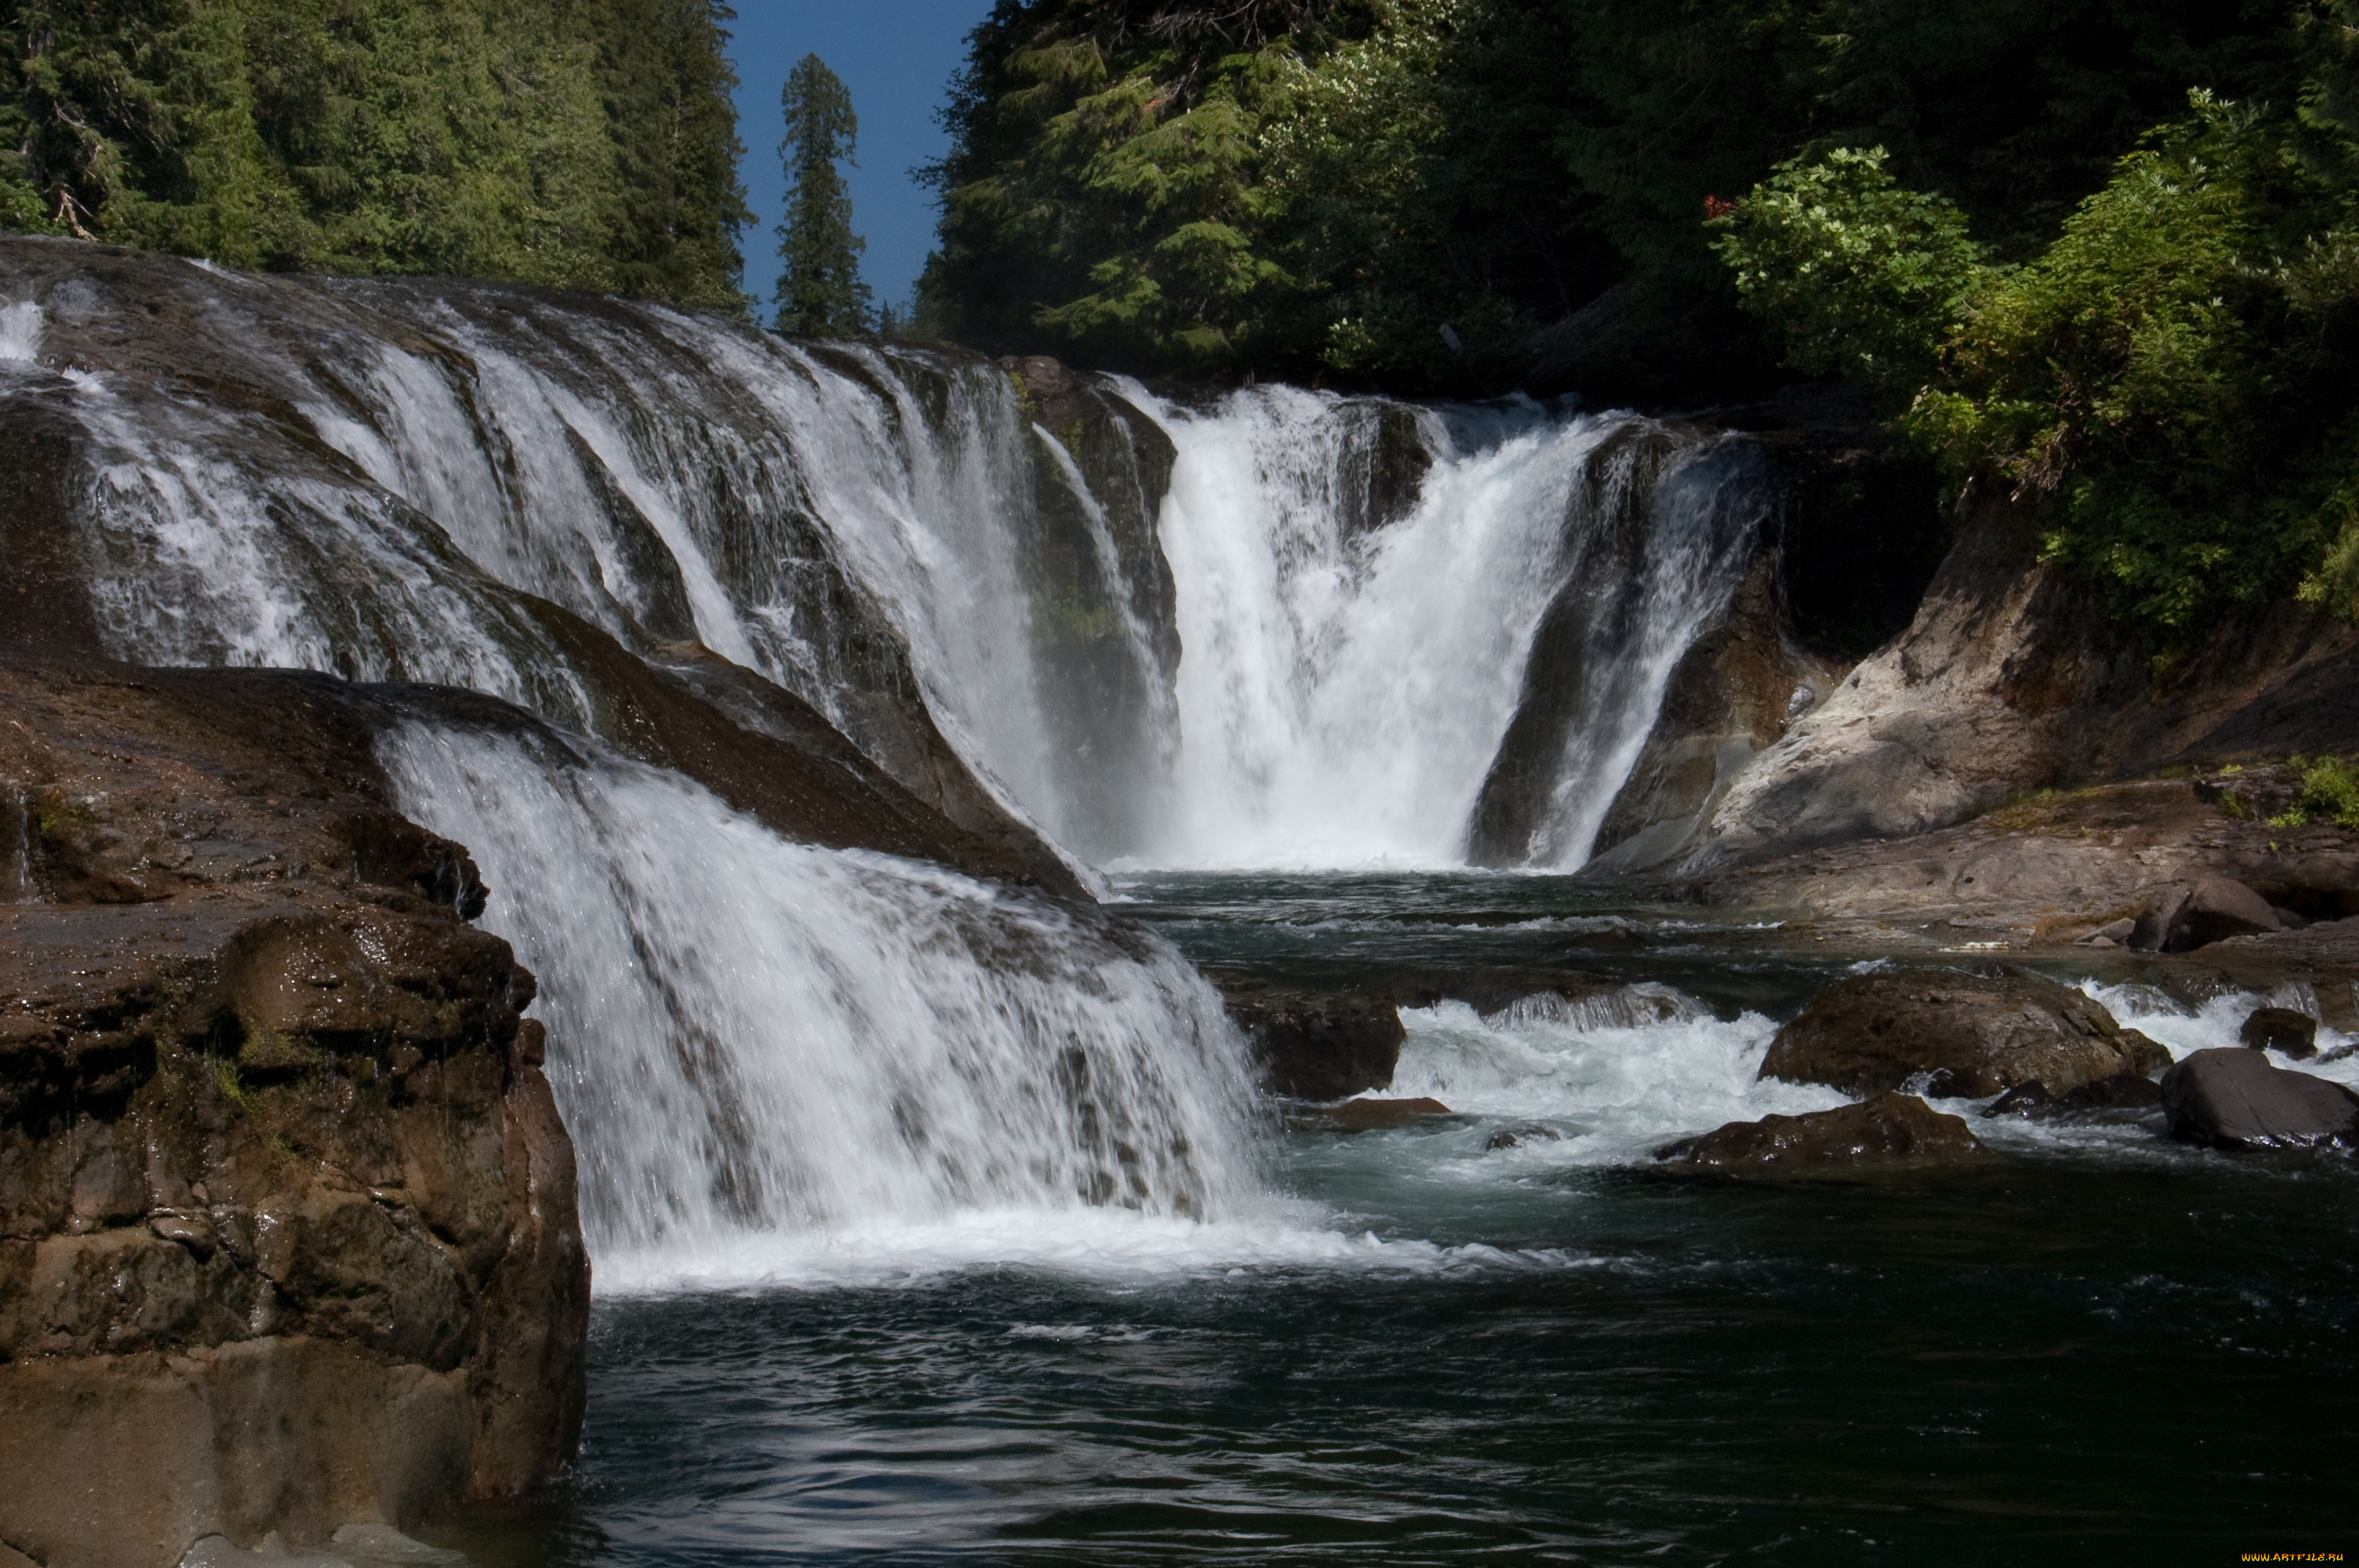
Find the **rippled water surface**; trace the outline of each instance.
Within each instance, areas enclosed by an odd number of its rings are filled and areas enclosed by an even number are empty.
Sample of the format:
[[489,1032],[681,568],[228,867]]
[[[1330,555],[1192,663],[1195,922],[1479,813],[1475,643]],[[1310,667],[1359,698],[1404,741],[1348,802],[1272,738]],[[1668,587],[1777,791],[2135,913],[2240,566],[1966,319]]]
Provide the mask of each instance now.
[[[2359,1172],[2343,1156],[2239,1159],[2169,1147],[2139,1124],[2060,1130],[1978,1122],[2005,1157],[1980,1170],[1776,1184],[1669,1178],[1645,1167],[1655,1142],[1734,1118],[1837,1103],[1824,1091],[1751,1082],[1770,1032],[1815,985],[1874,957],[1826,954],[1658,911],[1609,909],[1571,883],[1523,878],[1172,878],[1136,874],[1121,882],[1134,907],[1201,959],[1332,979],[1407,965],[1571,965],[1639,984],[1648,1021],[1481,1017],[1459,1003],[1412,1011],[1397,1093],[1432,1093],[1465,1114],[1420,1130],[1348,1136],[1269,1130],[1268,1200],[1211,1223],[1016,1212],[778,1239],[691,1292],[604,1297],[597,1309],[584,1457],[555,1500],[436,1536],[486,1563],[1434,1562],[1885,1563],[2226,1563],[2249,1551],[2359,1549],[2351,1455],[2359,1434]],[[2257,998],[2171,998],[2114,971],[2097,994],[2178,1052],[2224,1042]]]

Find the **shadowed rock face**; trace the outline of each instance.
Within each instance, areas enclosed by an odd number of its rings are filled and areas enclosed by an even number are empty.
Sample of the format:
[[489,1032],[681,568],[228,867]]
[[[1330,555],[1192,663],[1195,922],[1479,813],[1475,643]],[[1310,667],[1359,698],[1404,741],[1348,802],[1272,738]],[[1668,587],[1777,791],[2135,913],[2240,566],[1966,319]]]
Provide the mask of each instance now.
[[2123,1072],[2148,1073],[2168,1065],[2168,1054],[2142,1035],[2121,1030],[2103,1007],[2079,992],[2036,976],[2016,973],[2000,978],[1923,973],[1854,977],[1825,987],[1774,1038],[1759,1076],[1827,1085],[1854,1095],[1882,1094],[1926,1074],[1932,1093],[1981,1098],[2037,1081],[2053,1096]]
[[1773,1174],[1832,1171],[1875,1165],[1946,1163],[1983,1159],[1988,1152],[1962,1119],[1933,1110],[1919,1098],[1887,1092],[1863,1103],[1800,1116],[1773,1115],[1757,1121],[1732,1123],[1698,1137],[1677,1141],[1658,1151],[1657,1158],[1667,1164],[1738,1174]]
[[2166,677],[2157,677],[2135,633],[2114,623],[2093,589],[2039,558],[2038,523],[2032,508],[1996,501],[1966,516],[1910,627],[1856,666],[1822,705],[1780,737],[1714,808],[1707,834],[1683,865],[1697,873],[1819,845],[1927,833],[2021,791],[2133,775],[2168,763],[2223,762],[2359,747],[2359,632],[2324,613],[2288,602],[2253,622],[2219,627]]
[[10,663],[0,675],[0,1538],[52,1567],[172,1563],[200,1536],[319,1541],[350,1519],[410,1522],[468,1497],[508,1496],[539,1485],[571,1454],[582,1416],[589,1270],[574,1211],[572,1152],[543,1076],[540,1024],[519,1017],[536,989],[504,942],[466,924],[488,895],[463,848],[423,832],[389,808],[357,698],[329,678],[247,672],[156,672]]
[[1081,853],[1102,857],[1140,841],[1154,784],[1168,774],[1172,730],[1169,709],[1180,657],[1175,583],[1157,534],[1159,512],[1175,465],[1177,450],[1163,430],[1097,377],[1078,374],[1051,358],[1032,356],[999,362],[1022,389],[1032,430],[1033,524],[1025,539],[1035,667],[1058,756],[1056,774],[1070,802],[1066,831]]

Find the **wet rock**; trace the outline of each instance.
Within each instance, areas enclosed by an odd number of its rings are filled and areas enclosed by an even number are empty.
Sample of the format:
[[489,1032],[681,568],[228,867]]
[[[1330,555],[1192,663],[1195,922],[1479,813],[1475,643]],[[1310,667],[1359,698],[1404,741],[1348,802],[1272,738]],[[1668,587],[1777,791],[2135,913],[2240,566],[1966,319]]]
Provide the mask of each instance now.
[[2176,1060],[2168,1048],[2137,1030],[2123,1028],[2115,1038],[2117,1045],[2127,1054],[2130,1064],[2128,1072],[2132,1075],[2150,1077],[2167,1070]]
[[1432,1118],[1455,1114],[1444,1104],[1430,1098],[1363,1098],[1349,1099],[1339,1105],[1327,1107],[1305,1119],[1308,1124],[1348,1133],[1410,1127]]
[[1103,859],[1133,847],[1148,826],[1141,812],[1166,770],[1180,650],[1176,588],[1157,528],[1177,454],[1169,438],[1109,380],[1039,355],[999,361],[1022,391],[1032,425],[1032,514],[1020,534],[1024,576],[1031,600],[1031,642],[1043,719],[1066,806],[1065,840],[1086,858]]
[[2259,1052],[2236,1048],[2215,1048],[2194,1053],[2164,1075],[2160,1088],[2171,1136],[2182,1141],[2227,1149],[2251,1150],[2359,1144],[2359,1097],[2342,1086],[2313,1075],[2277,1067]]
[[[29,858],[38,899],[0,909],[0,1536],[53,1568],[168,1563],[202,1534],[311,1546],[352,1519],[420,1519],[471,1497],[509,1496],[542,1483],[572,1451],[582,1406],[589,1274],[574,1204],[572,1152],[539,1066],[540,1028],[518,1017],[537,989],[505,942],[466,923],[488,894],[464,850],[396,816],[353,703],[397,703],[327,679],[264,672],[139,671],[83,663],[28,665],[0,655],[0,778],[29,779],[70,806]],[[91,844],[135,845],[149,896],[126,901],[118,881],[91,874]]]
[[2240,1041],[2244,1046],[2257,1050],[2274,1050],[2290,1059],[2307,1059],[2316,1054],[2317,1021],[2295,1010],[2264,1006],[2248,1016],[2240,1028]]
[[1655,1155],[1664,1163],[1743,1174],[1766,1174],[1876,1165],[1948,1163],[1983,1159],[1988,1152],[1962,1118],[1935,1111],[1916,1097],[1887,1093],[1862,1103],[1800,1116],[1772,1115],[1756,1121],[1727,1124],[1709,1133],[1665,1145]]
[[2141,1072],[2131,1072],[2092,1081],[2069,1092],[2059,1103],[2068,1114],[2109,1110],[2145,1111],[2159,1108],[2163,1102],[2159,1082]]
[[2008,1090],[1981,1113],[1985,1119],[2007,1117],[2030,1120],[2047,1119],[2058,1114],[2058,1103],[2042,1084],[2034,1082],[2019,1085]]
[[2149,1070],[2158,1045],[2120,1027],[2103,1007],[2079,992],[2037,976],[2017,973],[1996,978],[1922,972],[1853,977],[1825,987],[1774,1038],[1759,1076],[1828,1085],[1855,1095],[1880,1094],[1924,1076],[1927,1093],[1982,1098],[2038,1082],[2052,1096],[2114,1074]]
[[1396,1007],[1388,998],[1284,987],[1228,972],[1207,971],[1221,990],[1232,1017],[1248,1035],[1263,1083],[1271,1093],[1304,1100],[1332,1100],[1390,1085],[1406,1033]]
[[2127,1072],[2082,1084],[2061,1096],[2051,1096],[2044,1086],[2038,1083],[2020,1085],[2003,1095],[1982,1113],[1985,1119],[2010,1117],[2029,1120],[2072,1119],[2118,1111],[2143,1112],[2158,1108],[2162,1104],[2161,1087],[2153,1078],[2138,1072]]
[[1540,1123],[1523,1123],[1495,1130],[1485,1140],[1484,1146],[1485,1152],[1517,1147],[1535,1142],[1550,1142],[1560,1141],[1562,1135],[1555,1129]]

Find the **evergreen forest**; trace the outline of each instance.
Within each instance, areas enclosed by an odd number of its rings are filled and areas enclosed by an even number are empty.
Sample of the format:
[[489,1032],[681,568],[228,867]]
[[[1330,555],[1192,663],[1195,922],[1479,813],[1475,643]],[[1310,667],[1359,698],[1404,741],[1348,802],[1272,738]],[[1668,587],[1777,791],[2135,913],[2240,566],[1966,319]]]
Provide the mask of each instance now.
[[10,0],[0,33],[0,228],[85,236],[270,270],[459,275],[614,292],[743,311],[737,232],[746,222],[724,28],[734,13],[710,0]]
[[2332,0],[1003,0],[978,30],[946,114],[954,147],[938,167],[942,243],[922,284],[920,324],[995,352],[1021,348],[1155,374],[1239,374],[1466,395],[1524,389],[1663,403],[1740,399],[1801,374],[1862,387],[1940,468],[1954,494],[2009,492],[2047,518],[2049,554],[2090,574],[2166,660],[2210,617],[2298,594],[2349,611],[2359,585],[2359,5]]

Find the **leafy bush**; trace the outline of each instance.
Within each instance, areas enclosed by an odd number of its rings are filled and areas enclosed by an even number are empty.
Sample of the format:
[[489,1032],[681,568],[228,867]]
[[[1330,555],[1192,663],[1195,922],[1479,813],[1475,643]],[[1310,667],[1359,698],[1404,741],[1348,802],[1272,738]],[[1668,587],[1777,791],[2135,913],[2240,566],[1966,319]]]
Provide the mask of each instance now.
[[2188,118],[2160,129],[2064,222],[2056,241],[2019,267],[1985,265],[1945,202],[1895,188],[1875,154],[1838,153],[1787,167],[1721,220],[1723,246],[1746,306],[1774,324],[1798,369],[1842,373],[1912,396],[1903,427],[1938,459],[1957,490],[1994,483],[2044,508],[2046,555],[2104,583],[2117,611],[2168,649],[2184,643],[2212,618],[2291,590],[2348,605],[2359,593],[2359,466],[2351,457],[2359,415],[2352,319],[2359,295],[2359,246],[2343,239],[2341,194],[2289,125],[2196,93]]
[[1984,250],[1968,235],[1965,215],[1945,198],[1900,187],[1888,172],[1888,153],[1881,146],[1862,150],[1837,148],[1818,157],[1788,160],[1747,198],[1709,222],[1720,233],[1714,243],[1746,308],[1769,322],[1784,346],[1786,362],[1809,374],[1840,376],[1909,393],[1933,373],[1940,345],[1968,296],[1987,274]]
[[2359,773],[2341,760],[2328,755],[2310,760],[2298,755],[2288,759],[2288,763],[2300,771],[2302,793],[2298,809],[2272,820],[2272,826],[2299,827],[2314,816],[2326,816],[2346,828],[2359,829]]

